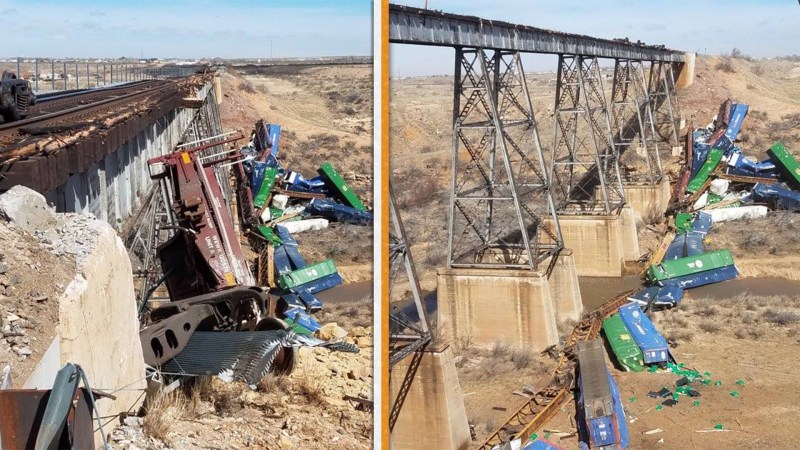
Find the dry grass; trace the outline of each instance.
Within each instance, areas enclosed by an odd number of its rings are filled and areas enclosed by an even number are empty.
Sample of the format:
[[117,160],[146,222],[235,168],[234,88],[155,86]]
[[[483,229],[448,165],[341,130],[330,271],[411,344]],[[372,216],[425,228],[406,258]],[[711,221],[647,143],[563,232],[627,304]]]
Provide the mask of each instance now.
[[297,394],[305,398],[308,403],[312,405],[319,406],[325,404],[325,395],[320,385],[319,381],[304,372],[301,376],[295,378],[293,386]]
[[187,402],[185,397],[182,392],[176,390],[166,394],[159,392],[149,399],[144,409],[146,414],[143,419],[143,430],[146,435],[168,443],[168,436],[172,430],[175,422],[182,419],[187,411]]

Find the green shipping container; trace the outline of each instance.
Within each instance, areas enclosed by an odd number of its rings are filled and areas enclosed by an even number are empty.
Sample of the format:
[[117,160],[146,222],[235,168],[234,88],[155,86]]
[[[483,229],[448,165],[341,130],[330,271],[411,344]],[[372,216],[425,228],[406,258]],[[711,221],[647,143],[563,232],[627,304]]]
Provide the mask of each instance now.
[[253,202],[256,208],[262,208],[266,202],[272,189],[274,185],[275,179],[277,175],[277,169],[271,167],[266,169],[263,181],[259,189],[259,191]]
[[688,213],[678,213],[675,218],[675,226],[678,232],[683,233],[689,230],[691,230],[692,226],[691,221],[692,223],[692,214]]
[[322,278],[322,277],[336,273],[337,269],[333,260],[329,259],[291,272],[278,277],[278,286],[284,289],[289,289]]
[[603,331],[618,361],[627,371],[640,372],[644,370],[643,356],[642,352],[633,339],[620,316],[616,314],[603,320]]
[[767,153],[772,160],[792,182],[796,187],[800,186],[800,164],[789,152],[779,140],[771,148],[767,150]]
[[262,236],[263,236],[275,246],[280,245],[283,243],[281,239],[277,235],[272,227],[263,226],[259,226],[258,229]]
[[688,193],[692,194],[700,190],[708,179],[711,173],[717,166],[721,160],[723,153],[720,149],[712,148],[709,152],[705,161],[696,175],[689,183],[686,189]]
[[344,179],[333,167],[329,162],[325,162],[318,171],[321,176],[329,183],[330,187],[340,194],[341,196],[348,205],[360,211],[364,211],[368,210],[365,206],[347,184]]
[[716,269],[734,264],[733,257],[729,250],[719,250],[673,260],[665,261],[658,265],[651,265],[647,272],[647,278],[653,281],[660,281],[682,276],[690,275]]

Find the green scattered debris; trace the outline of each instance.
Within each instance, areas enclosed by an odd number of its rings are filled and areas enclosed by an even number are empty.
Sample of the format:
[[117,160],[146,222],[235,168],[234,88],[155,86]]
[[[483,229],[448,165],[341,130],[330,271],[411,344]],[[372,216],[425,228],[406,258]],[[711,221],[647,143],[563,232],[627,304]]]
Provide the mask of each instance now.
[[718,424],[715,424],[714,428],[718,430],[722,430],[723,429],[723,425],[720,423],[716,423]]
[[735,398],[736,397],[737,397],[741,394],[736,390],[734,390],[730,392],[730,395]]
[[694,406],[696,407],[700,406],[700,401],[698,400],[694,400],[693,403]]
[[657,405],[655,409],[659,411],[661,411],[663,408],[663,406],[661,405]]
[[[549,432],[546,432],[544,437],[545,439],[549,439],[551,435],[551,432],[547,431]],[[536,435],[535,434],[533,435],[532,436],[532,437]]]
[[629,403],[630,401],[631,403],[636,401],[636,397],[630,397],[629,399]]
[[716,386],[720,386],[722,385],[722,381],[718,380],[714,382],[715,387]]
[[275,246],[280,245],[284,242],[278,237],[273,228],[265,226],[258,226],[259,232],[269,241]]
[[707,371],[702,374],[706,377],[711,377],[711,373]]
[[673,400],[676,400],[676,402],[679,398],[679,393],[675,392],[672,396]]
[[534,433],[530,436],[529,440],[532,441],[534,441],[538,439],[538,435],[535,433]]
[[736,384],[740,386],[744,386],[745,383],[743,379],[738,379],[736,382]]
[[651,373],[653,373],[657,372],[658,368],[656,365],[652,365],[648,367],[647,371]]

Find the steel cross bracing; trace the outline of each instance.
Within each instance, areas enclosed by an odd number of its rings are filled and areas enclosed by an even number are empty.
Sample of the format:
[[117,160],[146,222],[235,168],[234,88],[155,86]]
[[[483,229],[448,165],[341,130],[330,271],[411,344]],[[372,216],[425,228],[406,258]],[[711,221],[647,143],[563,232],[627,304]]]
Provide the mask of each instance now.
[[389,259],[390,264],[389,293],[390,303],[394,298],[393,293],[402,265],[405,272],[413,302],[413,310],[417,317],[410,317],[410,305],[391,303],[389,315],[390,322],[389,337],[389,364],[391,369],[398,362],[410,356],[412,357],[407,370],[401,380],[389,380],[401,383],[391,407],[389,425],[393,429],[422,358],[422,350],[432,341],[431,327],[424,303],[413,260],[400,214],[397,208],[394,195],[390,183],[389,188],[390,222],[391,220]]
[[448,268],[501,268],[536,269],[540,262],[556,254],[564,246],[555,211],[535,118],[520,58],[519,52],[494,51],[456,48],[453,124],[453,141],[448,250]]
[[648,78],[648,89],[652,105],[651,107],[654,117],[655,128],[661,140],[668,143],[672,146],[680,146],[678,135],[679,127],[676,121],[680,116],[678,108],[677,93],[673,68],[673,64],[661,61],[652,61]]
[[[623,175],[626,181],[644,181],[650,183],[656,183],[661,179],[663,172],[660,156],[644,69],[642,62],[637,60],[617,59],[615,63],[611,105],[614,143],[622,165]],[[641,166],[642,159],[645,167],[644,173],[634,166]],[[632,145],[639,147],[640,151],[628,151]]]
[[597,58],[578,55],[559,55],[559,63],[556,90],[554,136],[550,166],[554,200],[559,214],[611,214],[623,206],[625,198],[620,171],[617,149],[613,142],[610,119]]

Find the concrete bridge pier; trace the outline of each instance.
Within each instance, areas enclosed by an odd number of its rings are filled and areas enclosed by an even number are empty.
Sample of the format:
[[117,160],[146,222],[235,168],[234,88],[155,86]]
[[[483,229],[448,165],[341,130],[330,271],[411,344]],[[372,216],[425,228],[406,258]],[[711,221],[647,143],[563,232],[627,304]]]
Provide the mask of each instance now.
[[392,399],[397,399],[402,389],[407,389],[404,402],[391,433],[392,446],[393,450],[413,450],[420,449],[465,450],[471,447],[471,439],[466,412],[451,347],[447,345],[430,347],[400,361],[391,368],[390,394]]
[[470,345],[488,347],[500,342],[540,350],[557,343],[556,309],[549,280],[543,272],[527,270],[499,269],[443,269],[438,270],[438,297],[437,325],[445,339]]
[[663,215],[668,205],[671,195],[671,186],[668,178],[665,175],[658,183],[625,183],[626,202],[633,209],[636,221],[642,221],[652,214]]
[[621,277],[624,273],[625,261],[637,261],[640,255],[634,208],[627,205],[610,214],[576,215],[564,215],[558,216],[565,247],[573,249],[573,257],[578,276],[599,277]]

